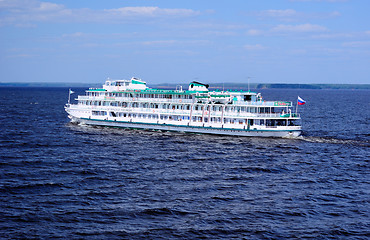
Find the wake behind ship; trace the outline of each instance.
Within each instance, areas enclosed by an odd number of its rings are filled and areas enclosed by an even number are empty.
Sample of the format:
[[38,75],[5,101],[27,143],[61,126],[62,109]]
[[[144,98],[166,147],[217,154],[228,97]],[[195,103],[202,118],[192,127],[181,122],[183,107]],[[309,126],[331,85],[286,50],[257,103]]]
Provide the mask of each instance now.
[[107,80],[102,88],[91,88],[86,91],[86,95],[81,95],[76,99],[78,104],[66,104],[65,109],[71,121],[90,125],[169,131],[241,136],[276,137],[298,137],[301,133],[300,116],[292,111],[292,102],[282,101],[264,101],[260,93],[248,91],[222,91],[218,90],[210,91],[208,85],[197,82],[190,82],[188,90],[182,90],[182,86],[176,90],[154,89],[147,87],[145,82],[137,78],[129,80]]

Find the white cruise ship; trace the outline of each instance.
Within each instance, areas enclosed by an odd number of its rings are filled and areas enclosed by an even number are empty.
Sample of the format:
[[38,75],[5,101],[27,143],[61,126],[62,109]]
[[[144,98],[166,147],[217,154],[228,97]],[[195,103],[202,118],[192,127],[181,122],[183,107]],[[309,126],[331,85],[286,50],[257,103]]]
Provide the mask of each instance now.
[[129,80],[107,80],[102,88],[90,88],[85,95],[76,97],[77,104],[66,104],[65,109],[71,121],[89,125],[142,129],[226,135],[243,136],[274,137],[298,137],[301,133],[300,116],[292,111],[292,102],[282,101],[264,101],[260,93],[248,91],[237,91],[229,90],[225,91],[215,90],[210,90],[208,85],[197,82],[190,82],[188,90],[183,90],[181,86],[175,90],[155,89],[147,87],[145,82],[137,78]]

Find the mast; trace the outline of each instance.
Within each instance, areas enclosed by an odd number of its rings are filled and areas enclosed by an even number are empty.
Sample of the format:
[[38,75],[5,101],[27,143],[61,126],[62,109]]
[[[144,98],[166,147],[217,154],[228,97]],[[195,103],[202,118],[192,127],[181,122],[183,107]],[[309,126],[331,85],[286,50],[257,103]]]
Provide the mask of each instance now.
[[70,88],[69,90],[68,103],[69,106],[70,102],[70,95],[74,93],[74,90],[73,92]]
[[68,102],[68,106],[70,103],[70,101],[71,89],[69,89]]

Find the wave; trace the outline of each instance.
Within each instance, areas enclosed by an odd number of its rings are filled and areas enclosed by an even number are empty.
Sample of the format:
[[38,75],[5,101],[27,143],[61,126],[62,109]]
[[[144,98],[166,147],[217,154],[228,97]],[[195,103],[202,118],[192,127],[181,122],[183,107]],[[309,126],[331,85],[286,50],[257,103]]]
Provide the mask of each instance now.
[[370,143],[369,141],[365,141],[349,139],[344,139],[325,137],[311,136],[307,136],[301,135],[301,136],[294,138],[296,139],[308,142],[317,143],[339,144],[346,145],[352,145],[361,146],[370,147]]
[[[304,134],[297,137],[293,136],[282,137],[285,139],[299,140],[313,143],[322,143],[335,144],[350,145],[370,147],[370,141],[365,140],[349,139],[343,139],[331,137],[324,137],[307,135]],[[77,131],[81,131],[84,133],[103,133],[108,134],[115,133],[120,134],[129,132],[130,133],[135,133],[139,132],[142,134],[151,134],[156,132],[154,131],[136,130],[130,129],[126,129],[123,132],[122,129],[113,128],[100,126],[93,126],[80,123],[74,123],[70,122],[66,125],[71,129]],[[166,132],[156,131],[161,133],[162,136],[172,136],[177,135],[184,136],[184,132]],[[219,139],[225,139],[229,140],[231,138],[237,138],[234,136],[224,136],[212,135],[212,140]],[[207,137],[209,135],[199,135],[195,134],[195,136]],[[253,138],[262,139],[259,137],[250,137]],[[181,142],[185,142],[185,140],[181,138]],[[368,134],[364,134],[365,136]]]

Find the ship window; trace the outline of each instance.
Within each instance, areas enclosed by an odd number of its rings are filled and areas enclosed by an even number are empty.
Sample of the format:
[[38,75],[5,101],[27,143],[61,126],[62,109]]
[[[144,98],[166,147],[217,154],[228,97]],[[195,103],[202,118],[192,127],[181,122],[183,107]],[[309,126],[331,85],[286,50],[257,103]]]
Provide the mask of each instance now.
[[251,101],[251,95],[244,95],[244,101]]
[[267,119],[266,122],[266,126],[276,126],[276,123],[274,119]]
[[277,120],[276,122],[277,126],[286,126],[286,120]]
[[107,115],[107,112],[103,111],[92,111],[92,115],[101,116]]
[[288,120],[288,125],[291,126],[295,126],[299,125],[298,122],[299,121],[293,120]]

